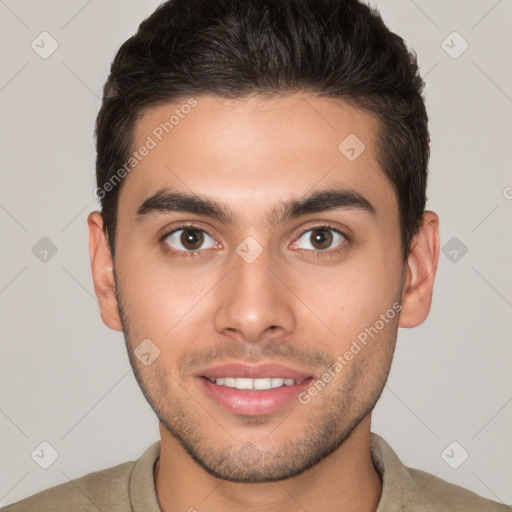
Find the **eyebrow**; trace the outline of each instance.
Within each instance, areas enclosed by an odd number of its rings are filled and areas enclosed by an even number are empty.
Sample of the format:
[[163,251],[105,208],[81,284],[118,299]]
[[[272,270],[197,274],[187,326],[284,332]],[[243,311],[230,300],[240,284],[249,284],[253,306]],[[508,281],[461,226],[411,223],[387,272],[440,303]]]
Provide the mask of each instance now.
[[[299,199],[287,201],[282,203],[269,212],[268,219],[269,224],[284,222],[308,214],[332,211],[342,209],[356,210],[376,216],[376,209],[371,202],[355,190],[348,188],[336,187],[313,192]],[[194,194],[163,188],[144,200],[138,209],[136,215],[136,221],[141,222],[148,218],[172,212],[186,212],[209,217],[226,224],[233,224],[236,216],[228,207],[214,200]]]

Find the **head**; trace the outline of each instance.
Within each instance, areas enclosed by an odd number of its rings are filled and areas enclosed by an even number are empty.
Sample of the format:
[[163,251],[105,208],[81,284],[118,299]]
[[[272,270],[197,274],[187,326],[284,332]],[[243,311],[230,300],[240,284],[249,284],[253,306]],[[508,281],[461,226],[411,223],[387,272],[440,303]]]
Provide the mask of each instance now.
[[[390,369],[398,328],[419,325],[428,315],[438,254],[437,215],[425,211],[429,145],[428,122],[416,59],[401,38],[389,31],[376,11],[354,0],[175,0],[162,4],[120,48],[112,66],[97,121],[97,194],[102,210],[89,215],[93,276],[104,322],[113,329],[123,330],[132,367],[143,392],[165,428],[206,471],[232,481],[270,481],[298,474],[336,450],[363,421],[367,421],[382,391]],[[279,363],[308,378],[297,398],[273,411],[228,410],[210,396],[204,377],[222,362]],[[144,362],[139,358],[141,350],[151,355]]]

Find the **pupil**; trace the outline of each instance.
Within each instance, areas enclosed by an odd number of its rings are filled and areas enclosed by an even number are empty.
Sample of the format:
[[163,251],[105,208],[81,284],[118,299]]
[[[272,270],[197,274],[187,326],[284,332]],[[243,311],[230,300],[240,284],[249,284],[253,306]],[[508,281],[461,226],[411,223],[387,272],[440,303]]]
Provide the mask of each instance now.
[[313,246],[319,249],[323,249],[327,248],[331,245],[332,241],[332,234],[329,230],[323,229],[317,229],[312,232],[311,238]]
[[202,245],[204,236],[200,230],[185,229],[181,235],[180,240],[184,247],[190,250],[194,250],[198,249]]

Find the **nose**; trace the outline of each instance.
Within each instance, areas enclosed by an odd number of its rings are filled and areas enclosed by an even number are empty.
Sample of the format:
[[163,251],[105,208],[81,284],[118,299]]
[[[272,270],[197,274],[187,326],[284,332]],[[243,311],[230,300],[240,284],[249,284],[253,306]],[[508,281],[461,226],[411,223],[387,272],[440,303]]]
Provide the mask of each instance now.
[[285,275],[275,264],[271,264],[265,250],[259,257],[250,264],[237,255],[234,256],[234,267],[228,274],[222,285],[217,289],[217,308],[215,312],[214,323],[217,332],[252,343],[257,342],[271,331],[276,338],[290,334],[296,328],[296,316],[294,310],[294,294],[286,287],[287,280]]

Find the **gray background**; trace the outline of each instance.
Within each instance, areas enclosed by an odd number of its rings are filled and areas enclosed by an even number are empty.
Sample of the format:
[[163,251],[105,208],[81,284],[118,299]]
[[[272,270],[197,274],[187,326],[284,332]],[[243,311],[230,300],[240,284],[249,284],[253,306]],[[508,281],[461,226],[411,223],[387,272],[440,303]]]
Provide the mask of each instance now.
[[[0,506],[86,473],[138,458],[148,445],[159,438],[158,423],[132,375],[121,332],[110,331],[100,319],[90,271],[86,216],[99,206],[91,193],[95,187],[93,129],[108,68],[117,48],[158,5],[159,1],[95,0],[0,0],[1,66],[0,75],[0,106],[2,119],[0,209],[1,236],[0,309],[2,327],[0,421],[1,443]],[[375,411],[373,429],[385,438],[408,466],[418,467],[498,501],[512,503],[512,389],[510,371],[512,359],[512,235],[511,115],[512,105],[512,0],[451,1],[385,0],[375,2],[388,25],[416,50],[427,85],[426,96],[431,124],[432,146],[428,207],[440,215],[442,248],[430,319],[414,330],[400,329],[396,354],[387,386]],[[47,30],[60,46],[45,60],[30,45]],[[45,236],[58,248],[43,263],[38,243]],[[39,466],[51,452],[39,446],[46,440],[59,454],[48,470]],[[456,58],[464,43],[453,31],[457,31],[470,47]],[[30,458],[36,447],[45,456]],[[465,449],[470,456],[456,469],[463,457]]]

